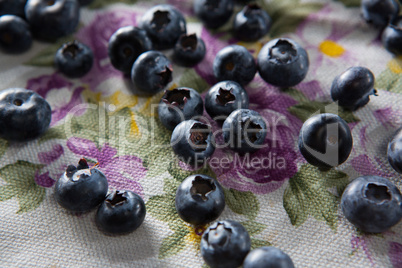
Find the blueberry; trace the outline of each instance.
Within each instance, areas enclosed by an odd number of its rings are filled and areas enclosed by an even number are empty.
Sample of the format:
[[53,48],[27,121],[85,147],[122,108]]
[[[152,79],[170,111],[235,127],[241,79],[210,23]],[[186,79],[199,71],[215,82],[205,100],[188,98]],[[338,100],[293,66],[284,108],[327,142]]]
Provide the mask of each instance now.
[[350,183],[342,194],[341,202],[341,206],[343,213],[348,220],[358,228],[365,232],[372,233],[379,233],[387,230],[399,222],[402,217],[402,197],[398,188],[391,182],[388,179],[377,176],[363,176],[357,178]]
[[34,35],[35,36],[40,39],[49,41],[53,41],[58,38],[69,35],[74,32],[78,25],[79,21],[79,3],[75,0],[28,0],[25,9],[25,14]]
[[206,95],[205,100],[205,108],[208,113],[213,119],[221,121],[225,120],[231,113],[237,109],[247,109],[249,105],[249,98],[247,93],[243,87],[239,83],[232,81],[221,81],[211,87]]
[[243,41],[255,41],[267,34],[270,28],[271,24],[271,19],[267,12],[254,3],[246,5],[239,13],[237,13],[233,22],[233,27],[234,35],[239,39]]
[[143,223],[146,213],[146,208],[143,199],[139,195],[127,190],[115,191],[107,196],[105,200],[102,202],[97,211],[95,219],[97,225],[100,230],[106,233],[115,234],[121,234],[133,232]]
[[113,66],[124,73],[129,74],[135,61],[138,57],[141,54],[152,49],[152,42],[148,37],[145,30],[132,26],[127,26],[118,29],[114,34],[110,37],[108,45],[108,54],[110,59]]
[[306,77],[309,67],[309,60],[307,52],[297,43],[290,39],[282,38],[272,40],[265,44],[259,53],[257,61],[258,63],[258,69],[260,76],[268,83],[280,87],[289,87],[294,86],[301,82]]
[[181,219],[193,225],[204,225],[217,219],[223,211],[225,207],[225,199],[223,189],[216,179],[213,178],[206,175],[197,174],[187,177],[178,188],[176,194],[175,203],[176,209]]
[[215,141],[212,133],[211,126],[195,120],[186,120],[177,125],[173,131],[171,138],[171,145],[176,155],[184,162],[197,168],[204,164],[205,160],[210,157],[213,153],[215,149]]
[[228,22],[233,12],[234,6],[234,0],[194,0],[193,5],[194,12],[197,16],[207,28],[211,28],[215,29],[221,27],[227,22]]
[[267,126],[263,117],[257,112],[252,110],[246,109],[238,109],[231,113],[224,122],[222,128],[223,136],[225,143],[229,145],[230,148],[242,154],[247,153],[251,153],[256,151],[261,148],[264,142],[267,132]]
[[347,160],[352,149],[353,145],[353,141],[350,129],[346,122],[342,118],[337,115],[328,113],[314,115],[304,122],[299,135],[298,144],[300,151],[306,160],[311,164],[320,168],[326,169],[340,165]]
[[0,47],[4,52],[9,53],[16,53],[14,54],[22,53],[28,50],[32,45],[32,37],[29,26],[24,20],[17,16],[13,15],[4,15],[0,17]]
[[73,165],[69,165],[64,173],[55,184],[55,190],[54,192],[55,198],[59,205],[73,212],[84,212],[92,210],[97,206],[105,199],[108,189],[108,183],[104,174],[96,168],[89,168],[89,167],[85,159],[81,159],[77,167]]
[[179,65],[187,67],[191,67],[197,64],[202,61],[206,54],[206,50],[204,41],[195,34],[182,34],[178,40],[174,48],[173,58],[175,62]]
[[177,41],[181,35],[186,33],[186,22],[182,13],[172,6],[167,4],[163,4],[161,5],[157,5],[148,10],[141,18],[138,25],[145,30],[152,41],[155,49],[164,49],[173,48]]
[[213,268],[233,267],[237,267],[242,264],[244,259],[250,250],[251,242],[248,232],[241,224],[235,221],[227,220],[214,222],[204,233],[202,237],[200,246],[201,248],[201,254],[206,264]]
[[0,16],[3,15],[14,15],[18,16],[22,18],[26,15],[25,14],[24,10],[27,0],[0,0]]
[[377,91],[373,88],[375,79],[373,73],[368,69],[364,67],[351,67],[341,74],[334,79],[332,83],[331,90],[331,96],[333,100],[338,102],[338,105],[351,110],[355,110],[367,104],[370,100],[369,95],[376,95]]
[[55,55],[55,67],[62,73],[71,78],[78,78],[83,76],[89,72],[92,67],[94,58],[92,50],[84,44],[75,40],[76,41],[66,43],[61,46],[58,50]]
[[399,12],[399,4],[394,0],[361,0],[361,12],[363,17],[366,22],[380,27],[384,27],[390,22],[394,20],[397,16]]
[[151,50],[143,53],[137,58],[132,67],[131,74],[131,79],[137,89],[141,92],[149,94],[154,94],[164,89],[172,80],[172,73],[173,71],[171,62],[167,58],[164,54],[158,51]]
[[19,88],[12,88],[0,91],[0,137],[7,140],[16,141],[25,141],[34,139],[38,137],[48,129],[51,121],[51,108],[46,100],[36,93],[30,90]]
[[243,264],[243,268],[294,268],[294,265],[290,257],[285,253],[279,249],[274,247],[267,246],[265,247],[261,247],[253,250],[249,253],[245,259]]
[[80,6],[84,6],[88,5],[94,1],[95,0],[78,0],[78,1],[80,5]]
[[398,17],[394,20],[394,21],[387,25],[387,27],[383,30],[382,35],[381,37],[383,46],[390,52],[398,56],[402,54],[402,16]]
[[191,119],[195,119],[203,114],[203,102],[201,97],[198,92],[191,88],[184,87],[180,87],[172,90],[166,90],[160,101],[158,108],[158,112],[159,118],[162,123],[167,129],[172,130],[181,122],[187,120]]
[[396,132],[391,140],[388,145],[388,149],[387,153],[389,162],[391,165],[397,172],[402,173],[402,128],[401,128],[396,131]]
[[217,54],[214,60],[213,65],[213,70],[215,78],[219,81],[227,80],[231,80],[237,82],[242,85],[248,84],[254,77],[257,71],[257,67],[254,59],[250,53],[245,47],[238,45],[230,45],[220,50]]

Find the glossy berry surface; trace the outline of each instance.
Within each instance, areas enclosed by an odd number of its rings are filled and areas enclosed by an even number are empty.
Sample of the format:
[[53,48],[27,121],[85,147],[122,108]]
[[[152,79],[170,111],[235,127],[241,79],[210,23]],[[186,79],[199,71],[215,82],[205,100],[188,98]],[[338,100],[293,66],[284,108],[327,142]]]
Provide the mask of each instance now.
[[214,29],[218,28],[222,26],[227,22],[228,22],[230,18],[233,13],[234,5],[234,0],[194,0],[193,4],[193,8],[194,12],[197,16],[207,28],[211,28]]
[[388,160],[393,169],[400,173],[402,173],[402,129],[398,129],[391,140],[388,145],[387,156],[388,154]]
[[203,101],[201,97],[198,92],[191,88],[184,87],[180,87],[172,90],[166,90],[160,101],[158,108],[158,115],[161,122],[167,129],[172,130],[181,122],[187,120],[192,119],[196,119],[203,114]]
[[110,38],[108,44],[108,54],[111,62],[114,67],[119,70],[126,74],[130,74],[133,65],[138,56],[144,52],[148,51],[152,49],[152,42],[148,37],[145,30],[132,26],[126,26],[118,29]]
[[206,175],[197,174],[188,177],[181,183],[176,192],[175,205],[177,211],[180,218],[189,223],[195,225],[204,225],[217,219],[223,211],[225,207],[225,199],[223,189],[216,179],[213,178]]
[[33,91],[21,88],[12,88],[0,91],[0,137],[7,140],[16,141],[25,141],[35,139],[45,132],[49,127],[51,120],[51,108],[47,101]]
[[232,81],[221,81],[211,87],[207,93],[205,97],[205,108],[209,115],[215,120],[222,121],[226,119],[232,112],[238,109],[247,109],[249,106],[249,98],[247,93],[243,87],[239,83]]
[[246,229],[238,222],[230,220],[214,222],[204,233],[202,237],[200,246],[201,248],[201,254],[206,264],[213,268],[233,267],[237,267],[242,264],[244,259],[250,250],[251,244],[249,235]]
[[271,24],[271,19],[267,12],[254,3],[247,5],[238,13],[236,15],[233,22],[233,30],[235,37],[243,41],[255,41],[267,34],[270,28]]
[[227,80],[231,80],[237,82],[242,85],[248,84],[254,77],[257,71],[257,67],[254,59],[249,51],[245,47],[238,45],[230,45],[220,50],[217,54],[214,60],[213,65],[213,70],[215,78],[219,81]]
[[18,16],[22,18],[25,16],[25,10],[24,10],[27,0],[0,0],[0,16],[3,15],[14,15]]
[[32,37],[29,26],[24,20],[17,16],[13,15],[4,15],[0,17],[0,48],[3,52],[10,53],[16,53],[14,54],[22,53],[28,50],[32,45]]
[[249,253],[245,259],[243,264],[243,268],[294,268],[294,264],[290,257],[285,253],[279,249],[271,246],[267,246],[265,247],[261,247],[253,250]]
[[173,71],[171,62],[168,59],[164,54],[158,51],[149,51],[141,54],[134,63],[132,67],[131,74],[131,79],[137,89],[141,92],[149,94],[154,94],[164,89],[169,83],[172,79],[172,73]]
[[178,40],[174,48],[173,56],[174,60],[178,65],[186,67],[190,67],[194,66],[200,62],[204,59],[206,53],[206,49],[204,41],[195,34],[182,34]]
[[25,9],[25,15],[34,35],[35,36],[40,39],[49,41],[53,41],[58,38],[68,35],[74,32],[78,25],[79,21],[79,3],[75,0],[28,0]]
[[332,83],[331,90],[331,96],[333,100],[338,102],[338,105],[351,110],[355,110],[366,105],[370,99],[370,95],[376,95],[377,92],[374,88],[375,77],[372,72],[368,68],[358,66],[349,68],[344,72],[336,77],[335,78]]
[[85,159],[81,159],[77,167],[73,165],[69,165],[64,173],[55,184],[54,196],[59,205],[73,212],[84,212],[92,210],[97,206],[105,199],[108,189],[108,183],[104,174],[96,168],[89,168],[89,167]]
[[171,145],[173,150],[180,160],[186,163],[195,167],[199,167],[212,155],[215,150],[214,138],[212,133],[211,126],[195,120],[186,120],[177,125],[173,131],[171,138]]
[[398,56],[402,54],[402,17],[397,17],[394,21],[387,25],[387,27],[383,30],[381,38],[383,46],[390,52]]
[[112,234],[122,234],[135,231],[144,221],[146,214],[146,208],[143,199],[137,194],[127,190],[120,191],[115,191],[107,196],[105,200],[101,204],[98,209],[95,218],[96,224],[101,231]]
[[231,149],[236,151],[240,153],[251,153],[256,151],[260,149],[263,145],[267,132],[267,126],[263,117],[257,112],[252,110],[246,109],[238,109],[231,113],[224,122],[222,128],[224,141]]
[[362,231],[370,233],[379,233],[387,230],[399,222],[402,217],[402,197],[398,188],[391,182],[388,179],[377,176],[363,176],[355,179],[350,183],[342,194],[341,203],[341,208],[346,218],[353,224]]
[[313,165],[322,168],[326,168],[335,167],[345,162],[348,158],[353,146],[353,140],[350,129],[346,122],[340,117],[337,115],[329,113],[314,115],[304,122],[299,135],[298,144],[300,151],[306,160]]
[[152,41],[154,49],[164,49],[173,48],[177,41],[181,35],[186,33],[186,22],[182,13],[172,6],[167,4],[157,5],[149,9],[141,18],[139,22],[138,26],[146,31],[149,37]]
[[399,12],[399,5],[397,1],[393,0],[361,0],[361,12],[362,16],[367,23],[372,24],[379,27],[384,27],[390,22],[394,20],[397,16]]
[[92,50],[89,47],[82,43],[77,41],[74,41],[63,44],[58,50],[55,55],[55,67],[62,73],[67,76],[71,78],[78,78],[83,76],[89,72],[92,67],[94,58]]
[[289,87],[297,85],[306,77],[309,67],[309,59],[306,50],[293,40],[285,38],[280,38],[269,41],[267,44],[266,43],[260,51],[257,59],[259,75],[268,83],[280,87]]

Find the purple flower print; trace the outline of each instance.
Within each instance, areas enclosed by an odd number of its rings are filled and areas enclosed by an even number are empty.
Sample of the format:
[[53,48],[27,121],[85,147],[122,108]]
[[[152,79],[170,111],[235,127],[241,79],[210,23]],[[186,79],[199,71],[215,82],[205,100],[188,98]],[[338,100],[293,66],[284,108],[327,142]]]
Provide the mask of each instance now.
[[377,121],[381,123],[384,128],[388,130],[389,128],[394,129],[397,125],[393,123],[397,121],[396,118],[399,118],[399,115],[393,111],[392,107],[386,107],[388,108],[379,109],[374,111],[373,114],[377,120]]
[[389,169],[386,164],[383,163],[379,158],[375,157],[373,158],[375,159],[370,159],[368,155],[359,155],[351,160],[352,167],[361,175],[375,175],[383,177],[391,177],[394,175],[390,172],[386,170],[390,170]]
[[395,242],[390,242],[389,245],[389,249],[388,254],[393,267],[397,268],[402,267],[402,244]]
[[111,147],[106,142],[99,150],[96,146],[95,143],[86,139],[72,137],[67,142],[68,149],[81,157],[86,157],[99,163],[99,168],[105,175],[111,188],[123,190],[130,190],[142,196],[143,196],[143,190],[138,181],[145,177],[146,173],[146,168],[144,167],[141,159],[135,156],[130,155],[116,156],[117,152],[117,149]]
[[38,154],[38,158],[41,163],[48,164],[53,162],[60,158],[60,156],[64,154],[64,150],[62,146],[59,144],[55,144],[54,146],[53,144],[52,150],[47,152],[39,152]]
[[358,237],[360,236],[354,236],[353,234],[351,241],[351,246],[353,251],[357,251],[360,247],[361,248],[368,259],[373,266],[375,265],[374,260],[372,256],[369,251],[368,245],[367,244],[369,243],[368,239],[364,236]]
[[[36,92],[43,97],[48,101],[52,109],[52,120],[50,126],[53,126],[67,115],[69,111],[75,107],[83,102],[81,95],[85,88],[81,86],[76,86],[56,73],[51,75],[45,75],[35,78],[28,80],[27,84],[27,88]],[[79,115],[85,112],[84,110],[80,110],[75,115]]]
[[55,182],[55,180],[49,176],[49,172],[46,172],[42,174],[39,174],[38,170],[35,174],[34,181],[35,179],[36,184],[38,184],[40,186],[48,188],[53,186]]
[[137,25],[136,21],[136,17],[142,14],[131,11],[123,10],[115,10],[99,13],[97,14],[90,24],[80,29],[76,35],[79,40],[89,46],[93,50],[94,56],[94,63],[90,72],[82,78],[82,81],[90,85],[91,90],[95,90],[98,85],[109,78],[117,76],[122,76],[122,73],[114,68],[111,64],[108,55],[108,43],[109,39],[114,32],[121,27],[128,26],[133,26]]

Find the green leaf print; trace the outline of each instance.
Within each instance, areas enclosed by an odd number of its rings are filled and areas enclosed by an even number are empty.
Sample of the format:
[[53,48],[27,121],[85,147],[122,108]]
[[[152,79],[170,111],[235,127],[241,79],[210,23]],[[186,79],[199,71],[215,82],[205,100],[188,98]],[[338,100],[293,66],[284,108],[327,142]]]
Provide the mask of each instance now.
[[134,4],[138,1],[136,0],[95,0],[87,7],[90,9],[99,9],[112,4],[117,3],[124,3],[130,5]]
[[163,239],[162,244],[159,250],[159,258],[161,259],[169,257],[177,254],[181,251],[186,248],[186,242],[184,238],[184,237],[188,234],[184,232],[180,233],[175,232],[175,233]]
[[341,2],[346,6],[349,7],[360,7],[361,3],[361,0],[338,0]]
[[384,90],[396,93],[402,93],[402,77],[401,73],[397,72],[396,68],[398,68],[398,61],[394,60],[396,61],[392,62],[391,68],[389,68],[385,70],[379,75],[376,78],[375,84],[375,88],[378,89]]
[[0,201],[4,201],[15,197],[18,199],[19,205],[19,209],[16,213],[21,213],[29,211],[34,209],[38,207],[43,200],[45,196],[45,188],[38,186],[35,182],[35,172],[40,169],[44,166],[30,163],[25,161],[17,161],[16,163],[7,165],[0,169],[0,178],[8,184],[0,187]]
[[[342,189],[344,189],[348,183],[348,175],[342,172],[332,169],[328,171],[321,171],[317,168],[308,164],[302,166],[300,170],[291,178],[289,180],[289,184],[285,191],[283,198],[283,204],[292,224],[297,227],[303,224],[307,219],[309,215],[314,217],[315,219],[324,221],[334,230],[336,230],[338,219],[337,211],[338,211],[339,200]],[[336,190],[336,194],[332,194],[330,190]]]
[[5,153],[6,152],[9,145],[9,142],[7,140],[1,139],[0,140],[0,157],[2,157]]
[[267,246],[271,246],[273,245],[269,242],[264,240],[259,239],[251,238],[251,250],[252,250],[262,247]]
[[189,69],[185,70],[179,82],[179,85],[185,87],[189,87],[194,89],[198,92],[201,93],[209,89],[211,87],[210,86],[202,77],[197,74],[195,70],[191,68],[192,69]]
[[258,213],[259,209],[259,203],[257,197],[251,192],[242,192],[232,189],[224,189],[225,198],[226,204],[233,212],[247,216],[250,220],[254,220]]

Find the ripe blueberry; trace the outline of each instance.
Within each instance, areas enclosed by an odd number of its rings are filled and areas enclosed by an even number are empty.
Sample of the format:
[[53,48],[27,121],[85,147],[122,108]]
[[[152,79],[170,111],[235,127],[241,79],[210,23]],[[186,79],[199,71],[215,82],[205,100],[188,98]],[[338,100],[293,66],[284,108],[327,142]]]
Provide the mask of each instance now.
[[384,232],[399,222],[402,217],[402,197],[398,188],[391,182],[387,179],[377,176],[363,176],[357,178],[350,183],[342,194],[341,202],[341,206],[343,213],[348,220],[358,228],[365,232],[374,233]]
[[182,34],[178,40],[174,48],[173,58],[175,62],[179,65],[187,67],[191,67],[197,64],[202,61],[206,54],[206,50],[204,41],[195,34]]
[[201,248],[201,254],[206,264],[213,268],[218,267],[237,267],[241,265],[244,259],[250,250],[251,244],[249,235],[246,229],[238,222],[229,220],[214,222],[204,233],[202,237],[200,246]]
[[77,167],[73,165],[69,165],[64,173],[55,184],[55,191],[54,193],[56,201],[63,207],[68,210],[75,212],[85,212],[93,209],[97,206],[104,200],[108,190],[108,183],[104,174],[96,168],[89,168],[89,167],[85,159],[81,159]]
[[187,177],[178,188],[176,194],[175,203],[176,209],[181,219],[194,225],[204,225],[217,219],[225,208],[225,199],[223,189],[216,179],[213,178],[206,175],[197,174]]
[[239,39],[243,41],[255,41],[267,34],[270,28],[271,24],[271,19],[266,11],[262,9],[256,3],[252,3],[247,5],[238,13],[237,13],[233,22],[233,27],[234,35]]
[[38,137],[47,130],[51,121],[51,108],[47,101],[36,93],[30,90],[19,88],[12,88],[0,91],[0,137],[12,141],[25,141],[34,139]]
[[32,37],[29,26],[24,20],[17,16],[13,15],[4,15],[0,17],[0,49],[7,53],[16,53],[14,54],[22,53],[26,51],[31,47],[32,43]]
[[257,67],[254,59],[250,53],[245,47],[238,45],[230,45],[220,50],[217,54],[214,60],[213,65],[213,70],[215,78],[219,81],[227,80],[231,80],[237,82],[242,85],[248,84],[254,77],[257,71]]
[[230,18],[233,12],[234,6],[234,0],[194,0],[193,5],[194,12],[207,28],[211,28],[215,29],[220,27],[224,25]]
[[389,141],[387,154],[388,156],[388,160],[390,164],[397,172],[402,173],[402,128],[400,128],[394,135],[390,142]]
[[245,259],[243,264],[243,268],[264,268],[262,267],[269,268],[294,268],[294,265],[290,257],[285,253],[279,249],[274,247],[267,246],[265,247],[261,247],[253,250],[249,253]]
[[89,47],[82,43],[77,41],[74,41],[63,44],[58,50],[55,55],[55,67],[62,73],[71,78],[78,78],[83,76],[89,72],[92,67],[93,63],[93,52]]
[[122,234],[135,231],[144,221],[146,213],[146,208],[143,199],[139,195],[127,190],[115,191],[107,196],[105,200],[101,204],[98,209],[96,215],[95,220],[98,227],[101,231],[112,234]]
[[375,79],[373,73],[368,69],[364,67],[351,67],[341,74],[339,75],[333,80],[331,88],[331,96],[334,101],[338,101],[338,105],[351,110],[355,110],[367,104],[370,100],[369,95],[376,95],[377,91],[373,88]]
[[363,17],[366,22],[380,27],[384,27],[390,22],[394,20],[397,16],[399,12],[399,4],[394,0],[361,0],[361,12]]
[[338,166],[347,160],[352,149],[353,141],[350,129],[346,122],[342,118],[337,115],[328,113],[314,115],[304,122],[299,135],[298,144],[300,151],[306,160],[313,165],[325,169]]
[[267,83],[280,87],[289,87],[294,86],[301,82],[306,77],[309,67],[309,59],[306,50],[293,40],[285,38],[281,38],[272,40],[265,44],[259,53],[257,61],[259,74]]
[[390,52],[398,56],[402,54],[402,17],[397,17],[394,21],[390,22],[385,29],[384,29],[381,37],[383,46]]
[[181,122],[187,120],[191,119],[195,119],[203,114],[203,102],[201,97],[198,92],[191,88],[184,87],[180,87],[172,90],[166,90],[160,101],[158,108],[158,112],[159,118],[162,123],[167,129],[172,130]]

